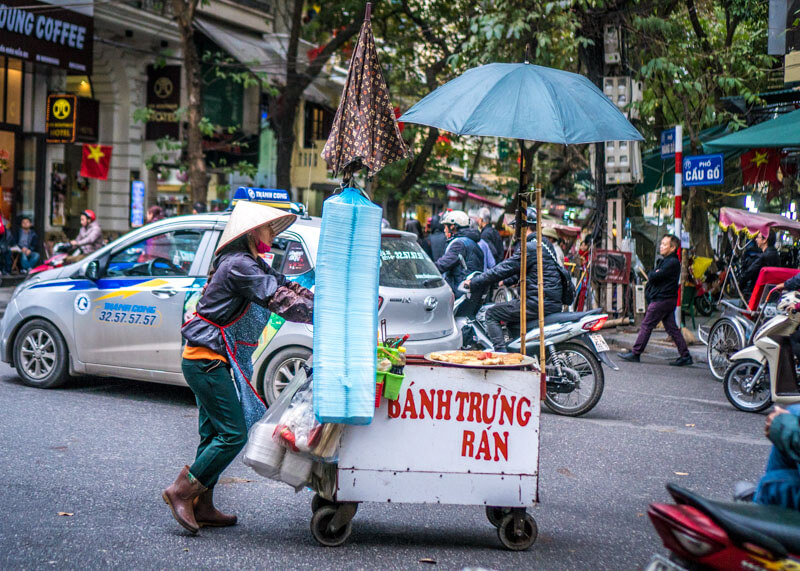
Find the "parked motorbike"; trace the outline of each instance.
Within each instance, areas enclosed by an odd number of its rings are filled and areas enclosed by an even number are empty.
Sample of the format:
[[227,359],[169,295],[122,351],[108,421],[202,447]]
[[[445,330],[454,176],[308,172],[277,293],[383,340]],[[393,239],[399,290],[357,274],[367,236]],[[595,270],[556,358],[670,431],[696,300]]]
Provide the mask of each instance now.
[[66,258],[72,254],[72,251],[76,249],[68,242],[63,242],[55,244],[53,251],[53,255],[41,264],[33,268],[29,271],[29,275],[55,268],[62,267],[66,262]]
[[[608,356],[609,348],[600,331],[609,317],[599,309],[574,313],[564,312],[545,316],[545,322],[547,390],[544,401],[548,408],[556,413],[567,416],[580,416],[590,411],[600,400],[604,387],[603,363],[615,370],[620,370]],[[465,309],[479,304],[471,302],[470,293],[462,284],[459,288],[460,297],[455,301],[454,308],[456,323],[462,332],[463,349],[492,350],[493,346],[486,332],[485,313],[492,304],[484,305],[473,316]],[[526,354],[539,355],[539,330],[537,325],[526,334]],[[520,351],[521,345],[518,326],[508,328],[507,333],[509,341],[507,346],[510,351]]]
[[648,515],[664,545],[671,552],[668,559],[656,553],[644,571],[687,571],[691,569],[800,569],[800,512],[779,507],[740,502],[727,503],[709,500],[673,484],[667,484],[667,489],[676,505],[656,503],[650,505]]
[[[731,355],[731,362],[723,381],[726,396],[733,406],[746,412],[759,412],[765,410],[773,403],[786,405],[800,402],[800,389],[794,355],[789,337],[800,327],[800,296],[795,292],[789,292],[783,296],[778,306],[779,313],[764,323],[756,332],[753,338],[753,344]],[[769,295],[778,290],[773,289]]]

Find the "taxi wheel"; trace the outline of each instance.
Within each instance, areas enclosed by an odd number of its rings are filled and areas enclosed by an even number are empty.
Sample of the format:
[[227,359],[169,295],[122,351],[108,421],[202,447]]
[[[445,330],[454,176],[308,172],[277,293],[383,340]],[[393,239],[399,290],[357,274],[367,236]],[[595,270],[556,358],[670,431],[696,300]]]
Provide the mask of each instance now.
[[39,388],[53,388],[61,385],[69,379],[68,354],[66,343],[57,328],[50,322],[40,319],[35,319],[23,325],[16,336],[13,351],[14,363],[18,373],[26,385]]
[[270,360],[263,375],[260,389],[268,406],[276,401],[282,390],[286,387],[303,364],[308,360],[311,355],[311,351],[303,347],[288,347],[275,354]]

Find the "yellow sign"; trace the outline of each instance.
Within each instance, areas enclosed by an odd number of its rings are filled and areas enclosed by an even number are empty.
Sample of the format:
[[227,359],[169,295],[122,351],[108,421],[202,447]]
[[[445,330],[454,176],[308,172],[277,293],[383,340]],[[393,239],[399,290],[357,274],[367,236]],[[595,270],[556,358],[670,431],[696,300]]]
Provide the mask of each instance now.
[[72,107],[70,103],[67,99],[63,98],[59,98],[54,101],[53,106],[53,114],[56,119],[63,120],[67,118],[71,114]]

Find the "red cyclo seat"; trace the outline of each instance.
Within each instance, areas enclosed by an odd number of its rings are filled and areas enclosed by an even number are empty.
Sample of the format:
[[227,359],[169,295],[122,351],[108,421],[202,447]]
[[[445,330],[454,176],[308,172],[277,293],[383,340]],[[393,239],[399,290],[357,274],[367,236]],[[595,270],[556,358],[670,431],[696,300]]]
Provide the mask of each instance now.
[[765,288],[768,292],[774,286],[784,282],[799,273],[800,269],[773,267],[763,267],[760,271],[753,291],[749,300],[748,306],[751,311],[755,311],[759,306]]

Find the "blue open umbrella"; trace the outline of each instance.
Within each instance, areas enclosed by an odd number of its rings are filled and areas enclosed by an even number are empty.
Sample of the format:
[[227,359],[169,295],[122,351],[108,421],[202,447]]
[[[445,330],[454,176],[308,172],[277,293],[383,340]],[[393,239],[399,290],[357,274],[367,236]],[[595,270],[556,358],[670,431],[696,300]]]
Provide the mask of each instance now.
[[399,121],[431,126],[460,135],[490,136],[564,144],[580,144],[619,140],[645,140],[610,99],[583,75],[526,63],[518,64],[493,63],[474,68],[435,90],[413,106],[400,117]]
[[[524,140],[566,144],[579,144],[609,141],[645,140],[622,113],[596,86],[582,75],[526,63],[519,64],[493,63],[474,68],[435,90],[409,109],[398,120],[438,128],[461,135],[490,136],[519,139],[522,150]],[[522,246],[520,286],[521,350],[525,354],[526,314],[525,276],[527,248]],[[539,271],[538,282],[540,346],[540,364],[543,392],[545,388],[545,353],[542,276]],[[517,230],[524,246],[522,209],[524,205],[523,193],[527,190],[524,163],[520,160],[520,192],[517,211]],[[542,267],[541,224],[537,224],[537,267]],[[541,192],[536,193],[537,210],[541,213]]]

